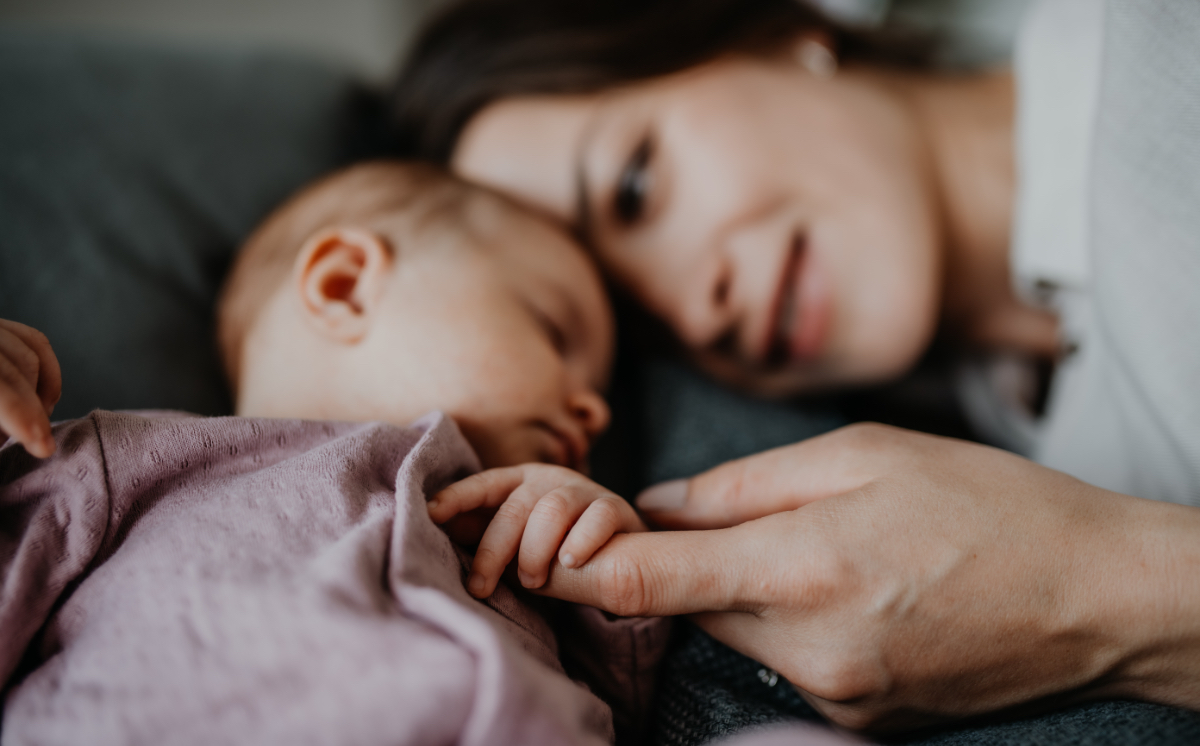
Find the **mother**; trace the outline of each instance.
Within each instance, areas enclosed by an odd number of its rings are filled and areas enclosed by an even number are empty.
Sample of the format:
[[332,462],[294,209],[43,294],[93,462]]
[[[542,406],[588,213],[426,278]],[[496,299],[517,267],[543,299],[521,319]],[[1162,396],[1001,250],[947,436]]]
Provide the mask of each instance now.
[[570,224],[614,277],[674,330],[692,357],[718,378],[773,395],[888,379],[908,370],[940,327],[963,345],[1055,368],[1045,414],[1035,415],[1029,398],[976,387],[975,411],[990,413],[990,430],[1033,461],[992,448],[876,426],[856,426],[651,490],[639,502],[664,526],[719,530],[619,537],[583,569],[554,571],[547,592],[627,614],[691,614],[716,637],[779,670],[831,719],[853,727],[899,728],[1006,708],[1099,697],[1133,697],[1200,709],[1200,509],[1200,452],[1200,137],[1200,5],[1164,2],[1057,0],[1037,6],[1021,40],[1017,95],[1007,73],[952,79],[876,65],[869,38],[838,34],[790,0],[607,2],[468,0],[443,13],[422,38],[397,91],[397,122],[410,147]]

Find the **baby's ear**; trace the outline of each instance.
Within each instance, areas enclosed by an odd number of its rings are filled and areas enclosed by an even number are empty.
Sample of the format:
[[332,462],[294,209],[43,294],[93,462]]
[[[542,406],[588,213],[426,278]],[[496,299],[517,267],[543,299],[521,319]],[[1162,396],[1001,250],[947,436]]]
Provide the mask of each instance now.
[[321,333],[343,343],[354,344],[362,339],[369,328],[383,293],[393,260],[391,249],[382,237],[370,231],[356,228],[330,228],[316,234],[306,242],[297,259],[295,267],[296,285],[306,319]]

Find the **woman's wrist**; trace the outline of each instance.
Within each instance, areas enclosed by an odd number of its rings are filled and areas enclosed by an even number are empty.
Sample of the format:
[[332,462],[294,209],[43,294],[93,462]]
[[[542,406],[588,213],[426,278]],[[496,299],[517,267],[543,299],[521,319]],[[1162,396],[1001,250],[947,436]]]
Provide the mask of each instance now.
[[1106,528],[1098,532],[1090,555],[1095,564],[1086,571],[1089,579],[1081,588],[1092,600],[1090,606],[1101,642],[1096,659],[1113,661],[1106,675],[1096,682],[1098,695],[1134,698],[1200,710],[1200,509],[1192,507],[1109,494],[1115,509],[1106,515]]

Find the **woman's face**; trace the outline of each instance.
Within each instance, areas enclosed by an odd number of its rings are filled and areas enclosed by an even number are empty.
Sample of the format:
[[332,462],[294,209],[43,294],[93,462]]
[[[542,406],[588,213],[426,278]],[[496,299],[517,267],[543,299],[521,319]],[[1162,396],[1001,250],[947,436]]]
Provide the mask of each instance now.
[[727,58],[688,71],[592,96],[511,98],[488,106],[470,122],[459,142],[452,165],[460,174],[508,193],[575,226],[595,250],[601,264],[651,310],[670,325],[702,366],[726,381],[761,393],[776,394],[886,379],[906,370],[927,346],[937,321],[941,266],[937,201],[924,144],[905,100],[868,72],[844,71],[825,81],[796,65],[774,60]]

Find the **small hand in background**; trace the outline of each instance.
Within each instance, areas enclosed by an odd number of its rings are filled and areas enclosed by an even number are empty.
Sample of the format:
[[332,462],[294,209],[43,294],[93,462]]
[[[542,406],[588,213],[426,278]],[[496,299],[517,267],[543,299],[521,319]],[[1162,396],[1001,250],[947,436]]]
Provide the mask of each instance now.
[[59,368],[59,361],[44,334],[29,326],[0,318],[0,441],[11,436],[28,451],[39,458],[47,458],[54,453],[54,437],[50,433],[50,414],[62,393],[62,374]]
[[49,417],[60,397],[62,382],[60,368],[49,342],[42,333],[28,326],[12,321],[0,319],[0,442],[11,436],[24,446],[29,453],[40,458],[46,458],[54,454],[55,444],[51,432]]
[[647,532],[648,528],[625,500],[576,472],[562,467],[537,464],[494,469],[473,475],[437,493],[427,505],[433,522],[444,525],[450,537],[461,544],[478,544],[467,590],[478,599],[491,596],[506,566],[517,556],[518,578],[525,588],[539,588],[545,583],[555,556],[564,568],[579,568],[616,533]]

